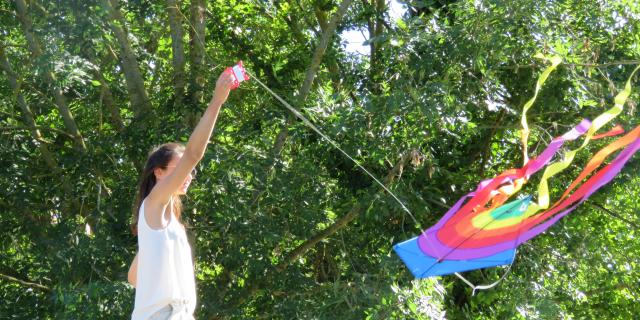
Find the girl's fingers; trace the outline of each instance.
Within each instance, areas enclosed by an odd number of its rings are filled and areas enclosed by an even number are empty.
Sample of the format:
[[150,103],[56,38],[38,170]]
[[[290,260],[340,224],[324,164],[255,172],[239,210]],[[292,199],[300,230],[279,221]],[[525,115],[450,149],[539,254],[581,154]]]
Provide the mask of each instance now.
[[231,73],[224,72],[220,77],[221,82],[224,84],[229,84],[233,83],[233,75],[229,74]]

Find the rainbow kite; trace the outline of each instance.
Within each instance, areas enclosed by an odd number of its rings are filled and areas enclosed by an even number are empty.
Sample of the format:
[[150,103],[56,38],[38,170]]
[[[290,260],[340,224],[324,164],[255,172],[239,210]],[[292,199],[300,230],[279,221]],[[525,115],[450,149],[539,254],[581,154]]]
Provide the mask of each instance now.
[[[394,249],[416,278],[422,278],[455,273],[469,284],[458,272],[502,265],[510,265],[513,261],[518,246],[548,229],[552,225],[568,214],[600,188],[612,180],[627,162],[640,148],[640,126],[614,141],[599,151],[593,156],[579,175],[556,202],[551,204],[549,200],[548,180],[568,167],[574,159],[575,154],[586,146],[590,141],[622,134],[624,130],[618,125],[604,134],[594,134],[622,112],[624,104],[631,92],[631,79],[640,66],[633,71],[624,89],[616,96],[614,107],[599,116],[592,122],[586,119],[563,135],[553,139],[543,152],[533,159],[528,158],[526,145],[529,131],[526,121],[526,112],[533,104],[541,87],[549,75],[562,62],[559,57],[543,58],[552,63],[538,79],[534,96],[525,104],[522,119],[522,139],[525,163],[521,168],[507,170],[495,177],[481,182],[474,191],[464,196],[434,225],[415,238],[394,245]],[[518,192],[531,176],[543,168],[544,172],[538,187],[537,203],[531,196],[523,196],[516,200],[505,203],[512,196]],[[581,146],[565,153],[563,159],[548,166],[553,157],[566,142],[575,140],[583,136],[584,140]],[[621,150],[613,160],[603,166],[606,158]]]

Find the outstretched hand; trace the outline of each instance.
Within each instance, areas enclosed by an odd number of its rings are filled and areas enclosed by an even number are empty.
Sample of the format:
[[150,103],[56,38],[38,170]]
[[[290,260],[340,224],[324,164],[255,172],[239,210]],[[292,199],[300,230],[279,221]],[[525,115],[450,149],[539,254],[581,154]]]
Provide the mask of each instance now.
[[226,72],[223,72],[219,77],[216,83],[214,94],[211,101],[213,103],[221,105],[225,102],[233,85],[234,79],[233,75]]

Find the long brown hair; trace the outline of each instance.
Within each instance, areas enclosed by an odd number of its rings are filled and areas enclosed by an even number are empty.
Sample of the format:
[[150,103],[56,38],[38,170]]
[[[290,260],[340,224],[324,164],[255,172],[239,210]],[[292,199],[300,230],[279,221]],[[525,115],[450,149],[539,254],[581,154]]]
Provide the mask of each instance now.
[[[185,149],[184,145],[177,143],[166,143],[153,148],[149,154],[143,171],[141,177],[136,198],[134,203],[132,215],[132,222],[131,229],[134,235],[137,235],[137,231],[139,211],[143,200],[147,197],[157,182],[154,172],[154,168],[166,168],[169,163],[175,156],[183,154]],[[173,210],[178,220],[182,223],[181,219],[182,205],[180,197],[175,195],[172,195]]]

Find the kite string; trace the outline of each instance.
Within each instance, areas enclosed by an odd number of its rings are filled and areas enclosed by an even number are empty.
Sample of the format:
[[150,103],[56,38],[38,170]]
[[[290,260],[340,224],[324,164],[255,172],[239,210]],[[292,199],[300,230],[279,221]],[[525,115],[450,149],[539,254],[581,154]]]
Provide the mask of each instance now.
[[501,277],[493,283],[485,285],[475,285],[470,281],[463,276],[458,272],[453,273],[470,287],[471,287],[472,291],[472,296],[474,296],[477,290],[485,290],[493,288],[505,279],[512,269],[513,261],[515,261],[517,251],[516,247],[513,252],[512,261],[511,263],[507,265],[507,269]]
[[[398,197],[383,184],[356,160],[343,150],[331,139],[325,135],[301,114],[296,109],[292,107],[283,99],[260,81],[257,77],[252,76],[258,83],[295,115],[302,120],[304,124],[311,128],[351,160],[394,198],[409,215],[418,227],[420,224],[410,211],[398,198]],[[527,143],[529,132],[526,120],[526,110],[532,105],[536,98],[539,90],[549,74],[555,69],[560,62],[557,57],[553,57],[549,60],[553,63],[541,76],[536,84],[536,88],[534,96],[525,106],[521,121],[523,125],[521,140],[523,144],[524,162],[528,162]],[[468,280],[459,273],[455,271],[455,275],[472,288],[472,296],[478,289],[482,290],[492,288],[505,279],[510,271],[514,261],[517,249],[514,249],[514,258],[507,268],[506,272],[502,275],[500,279],[489,285],[475,285]],[[195,28],[178,7],[178,12],[183,16],[198,38],[204,45],[204,39],[200,39],[200,35],[195,30]],[[208,52],[204,50],[205,56],[212,60]],[[520,235],[517,235],[516,242]],[[637,68],[632,74],[636,72]]]
[[396,200],[396,201],[411,218],[418,227],[422,230],[422,228],[419,222],[411,212],[398,197],[379,180],[355,159],[342,149],[336,142],[326,135],[320,130],[297,110],[294,108],[285,100],[258,79],[256,76],[245,70],[252,78],[254,80],[297,117],[307,126],[318,134],[353,162]]
[[[508,264],[507,269],[504,273],[499,279],[492,283],[487,285],[475,285],[470,281],[463,276],[458,272],[453,273],[464,282],[472,288],[472,296],[475,295],[477,290],[484,290],[492,288],[504,280],[510,271],[516,256],[517,248],[514,248],[513,255],[510,263]],[[492,223],[497,220],[494,220],[489,222],[483,226],[472,235],[465,239],[454,248],[449,251],[444,257],[445,257],[452,252],[461,246],[465,242],[473,237],[482,230],[488,225]],[[511,213],[512,208],[499,214],[496,218],[497,219],[507,213]],[[431,270],[432,266],[427,271]],[[523,206],[520,203],[519,206]],[[525,210],[520,210],[523,212]]]
[[[419,230],[423,230],[423,228],[419,222],[411,212],[400,199],[371,173],[363,166],[346,152],[335,142],[322,132],[297,110],[293,107],[277,94],[264,84],[254,75],[245,69],[245,72],[249,75],[268,92],[297,117],[302,120],[304,124],[313,130],[327,141],[353,162],[387,192],[398,202],[404,211],[408,214],[419,229]],[[204,47],[205,41],[200,36],[191,22],[182,12],[179,7],[175,7],[176,11],[181,15],[197,37]],[[209,54],[205,48],[204,53],[209,60],[213,61],[212,57]],[[217,65],[213,68],[215,69],[220,66]]]

